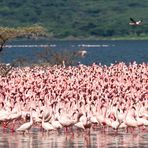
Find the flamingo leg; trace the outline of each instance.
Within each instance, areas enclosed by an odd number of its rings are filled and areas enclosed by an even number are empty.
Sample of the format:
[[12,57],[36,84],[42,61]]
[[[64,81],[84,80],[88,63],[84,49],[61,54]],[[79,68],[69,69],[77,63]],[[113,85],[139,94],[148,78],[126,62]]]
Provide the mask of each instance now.
[[4,122],[2,123],[3,131],[4,132],[5,132],[8,124],[8,122]]
[[15,125],[14,121],[15,123],[15,119],[12,123],[11,131],[12,133],[15,132],[14,127],[15,129]]

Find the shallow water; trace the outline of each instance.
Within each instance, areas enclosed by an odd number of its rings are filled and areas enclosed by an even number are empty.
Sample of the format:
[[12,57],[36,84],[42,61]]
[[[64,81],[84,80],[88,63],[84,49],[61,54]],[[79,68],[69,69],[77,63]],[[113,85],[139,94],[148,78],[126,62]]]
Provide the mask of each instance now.
[[148,135],[147,131],[143,132],[134,131],[134,133],[126,133],[125,130],[118,131],[117,134],[114,130],[110,129],[105,131],[102,130],[104,129],[94,129],[89,132],[76,131],[75,130],[73,134],[69,131],[66,135],[63,131],[59,132],[55,131],[47,133],[44,133],[35,129],[34,129],[28,134],[13,133],[7,132],[3,132],[1,129],[0,140],[0,148],[52,148],[50,147],[57,148],[107,148],[123,148],[121,147],[130,148],[141,148],[139,147],[146,148],[148,145]]

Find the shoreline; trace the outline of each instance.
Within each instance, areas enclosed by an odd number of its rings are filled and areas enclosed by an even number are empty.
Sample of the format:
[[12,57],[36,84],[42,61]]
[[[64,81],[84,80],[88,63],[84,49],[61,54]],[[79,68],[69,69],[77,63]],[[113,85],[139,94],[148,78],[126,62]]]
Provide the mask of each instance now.
[[87,41],[87,40],[89,41],[93,40],[91,41],[95,40],[94,41],[98,40],[102,41],[100,40],[104,41],[102,40],[115,41],[125,40],[125,41],[127,40],[128,41],[132,40],[130,41],[142,40],[140,41],[148,40],[148,36],[142,37],[138,37],[130,36],[124,37],[120,36],[118,37],[73,37],[57,38],[53,37],[53,38],[40,37],[36,39],[32,39],[20,38],[16,38],[9,41],[9,42],[14,41],[18,41],[23,40],[21,41],[25,40],[23,41],[30,40],[42,40],[57,41],[78,41],[82,40]]

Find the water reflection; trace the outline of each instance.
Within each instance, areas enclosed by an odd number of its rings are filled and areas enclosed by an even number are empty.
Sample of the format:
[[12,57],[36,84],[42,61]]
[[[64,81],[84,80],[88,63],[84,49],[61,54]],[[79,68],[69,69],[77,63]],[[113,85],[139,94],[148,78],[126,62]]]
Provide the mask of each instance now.
[[106,131],[108,132],[98,129],[100,130],[92,130],[89,132],[85,132],[75,131],[74,133],[70,133],[66,134],[63,131],[59,133],[55,132],[45,133],[32,131],[28,134],[11,133],[7,132],[1,132],[0,137],[0,148],[49,148],[53,147],[54,148],[85,148],[106,148],[125,147],[135,148],[144,147],[146,148],[148,144],[148,136],[147,132],[137,132],[133,134],[129,133],[125,133],[125,131],[119,131],[118,133],[114,133],[116,132],[112,130]]

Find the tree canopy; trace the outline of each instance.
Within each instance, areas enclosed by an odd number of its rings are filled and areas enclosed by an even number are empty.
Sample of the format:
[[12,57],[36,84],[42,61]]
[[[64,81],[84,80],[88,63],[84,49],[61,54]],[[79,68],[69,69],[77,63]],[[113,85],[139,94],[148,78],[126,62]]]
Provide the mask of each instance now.
[[0,53],[3,49],[3,48],[7,41],[8,41],[15,38],[20,37],[28,37],[35,38],[40,36],[44,36],[48,35],[46,33],[46,31],[42,26],[34,25],[35,26],[25,27],[10,28],[8,27],[0,27]]

